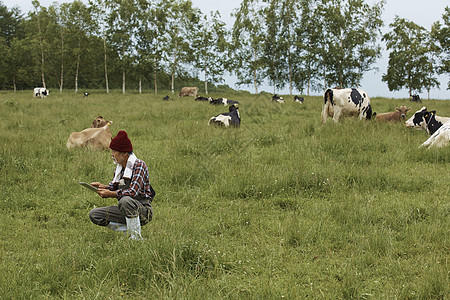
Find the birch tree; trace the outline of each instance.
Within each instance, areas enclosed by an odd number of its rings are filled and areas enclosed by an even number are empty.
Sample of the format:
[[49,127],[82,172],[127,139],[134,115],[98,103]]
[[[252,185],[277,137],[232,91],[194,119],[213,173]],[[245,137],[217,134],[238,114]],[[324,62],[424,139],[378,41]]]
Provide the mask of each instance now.
[[237,77],[238,80],[237,85],[249,85],[253,84],[256,95],[258,92],[258,88],[264,81],[265,76],[264,71],[263,28],[264,21],[260,13],[261,7],[259,0],[243,0],[240,6],[233,14],[235,20],[232,31],[232,50],[233,72]]

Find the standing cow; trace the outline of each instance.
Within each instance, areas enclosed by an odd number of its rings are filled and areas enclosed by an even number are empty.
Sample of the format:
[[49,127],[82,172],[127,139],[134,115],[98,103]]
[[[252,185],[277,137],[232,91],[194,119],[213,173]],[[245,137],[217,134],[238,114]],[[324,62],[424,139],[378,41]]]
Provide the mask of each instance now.
[[45,98],[48,94],[49,96],[50,91],[45,88],[41,87],[36,87],[38,88],[34,88],[33,97],[38,98]]
[[180,92],[178,96],[179,97],[189,96],[198,97],[198,87],[183,87]]
[[370,99],[367,93],[360,89],[344,88],[346,89],[327,89],[324,94],[324,102],[321,116],[322,118],[322,122],[325,123],[328,116],[332,117],[334,122],[339,122],[340,116],[350,116],[359,115],[360,120],[364,118],[368,120],[372,118],[372,108],[370,104]]

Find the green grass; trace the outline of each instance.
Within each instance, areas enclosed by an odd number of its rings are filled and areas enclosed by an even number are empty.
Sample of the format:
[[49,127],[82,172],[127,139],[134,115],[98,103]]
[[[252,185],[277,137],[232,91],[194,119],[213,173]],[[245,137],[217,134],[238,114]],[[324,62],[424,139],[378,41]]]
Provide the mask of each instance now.
[[[212,128],[207,125],[209,117],[228,110],[189,98],[161,101],[166,94],[111,94],[93,93],[86,98],[67,92],[36,100],[28,92],[0,93],[0,169],[2,176],[0,207],[0,299],[137,299],[304,299],[449,299],[450,201],[450,147],[438,149],[417,149],[428,137],[424,131],[410,130],[400,123],[381,124],[348,119],[339,124],[320,122],[321,97],[306,97],[303,105],[289,101],[283,104],[272,103],[267,96],[246,94],[214,95],[240,101],[241,127],[237,129]],[[111,181],[114,169],[109,151],[67,150],[65,144],[70,133],[87,128],[98,114],[113,122],[111,128],[114,135],[120,130],[126,130],[132,140],[136,155],[148,163],[151,181],[157,195],[153,203],[154,220],[142,228],[144,242],[130,242],[122,235],[90,223],[88,211],[94,207],[116,204],[115,199],[103,199],[78,185],[78,181]],[[444,116],[450,116],[449,101],[429,100],[421,104],[400,100],[375,98],[371,100],[375,112],[387,112],[403,104],[412,107],[407,117],[424,105]]]

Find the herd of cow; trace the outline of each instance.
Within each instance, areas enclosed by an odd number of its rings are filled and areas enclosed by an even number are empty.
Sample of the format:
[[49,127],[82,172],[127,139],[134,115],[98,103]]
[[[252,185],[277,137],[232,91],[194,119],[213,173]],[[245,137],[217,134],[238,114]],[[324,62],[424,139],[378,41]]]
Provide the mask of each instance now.
[[[373,118],[377,121],[382,122],[387,121],[396,122],[401,121],[406,119],[406,114],[410,109],[403,105],[392,112],[377,114],[373,112],[368,94],[364,91],[360,89],[353,89],[349,88],[343,89],[335,88],[325,90],[321,115],[322,123],[325,123],[328,117],[332,118],[334,122],[338,122],[342,117],[351,116],[358,116],[360,120],[364,119],[369,120]],[[405,122],[406,127],[425,130],[430,136],[426,141],[422,143],[419,147],[440,147],[450,145],[450,117],[444,117],[436,115],[436,111],[428,111],[426,107],[423,107]],[[102,116],[98,116],[94,120],[91,127],[79,132],[73,132],[69,137],[66,144],[67,148],[84,147],[89,147],[93,149],[108,149],[112,136],[110,129],[112,122],[105,120]],[[192,96],[197,101],[206,101],[213,105],[221,105],[228,106],[229,111],[214,116],[209,119],[208,125],[217,125],[223,127],[239,127],[241,123],[241,118],[239,112],[238,101],[222,98],[214,99],[210,97],[198,97],[198,87],[183,87],[177,97]],[[32,96],[43,98],[51,93],[45,88],[35,88]],[[272,101],[279,103],[284,103],[284,98],[273,94]],[[303,97],[295,96],[294,101],[300,103],[305,102]],[[162,100],[172,100],[168,95]]]
[[[360,120],[364,119],[369,120],[373,117],[378,121],[398,121],[406,119],[406,113],[411,109],[404,106],[398,108],[393,112],[379,114],[373,113],[368,94],[364,91],[359,89],[335,89],[326,89],[324,96],[324,100],[322,112],[322,122],[325,123],[328,116],[332,117],[334,122],[338,122],[341,116],[351,116],[358,115]],[[431,136],[423,143],[418,147],[442,147],[450,144],[450,117],[445,117],[437,116],[435,111],[428,111],[426,107],[423,107],[418,111],[409,119],[405,121],[405,125],[410,128],[422,129],[427,131]]]

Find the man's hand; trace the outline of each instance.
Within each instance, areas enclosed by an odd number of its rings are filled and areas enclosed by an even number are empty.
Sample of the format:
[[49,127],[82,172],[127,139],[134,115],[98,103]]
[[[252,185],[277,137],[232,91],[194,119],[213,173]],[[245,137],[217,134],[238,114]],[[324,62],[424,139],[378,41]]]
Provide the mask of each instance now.
[[108,186],[98,182],[93,182],[89,184],[91,184],[91,185],[100,189],[106,189]]
[[101,196],[103,198],[117,198],[117,193],[114,191],[110,191],[109,189],[105,189],[99,188],[99,190],[97,190],[97,194]]

